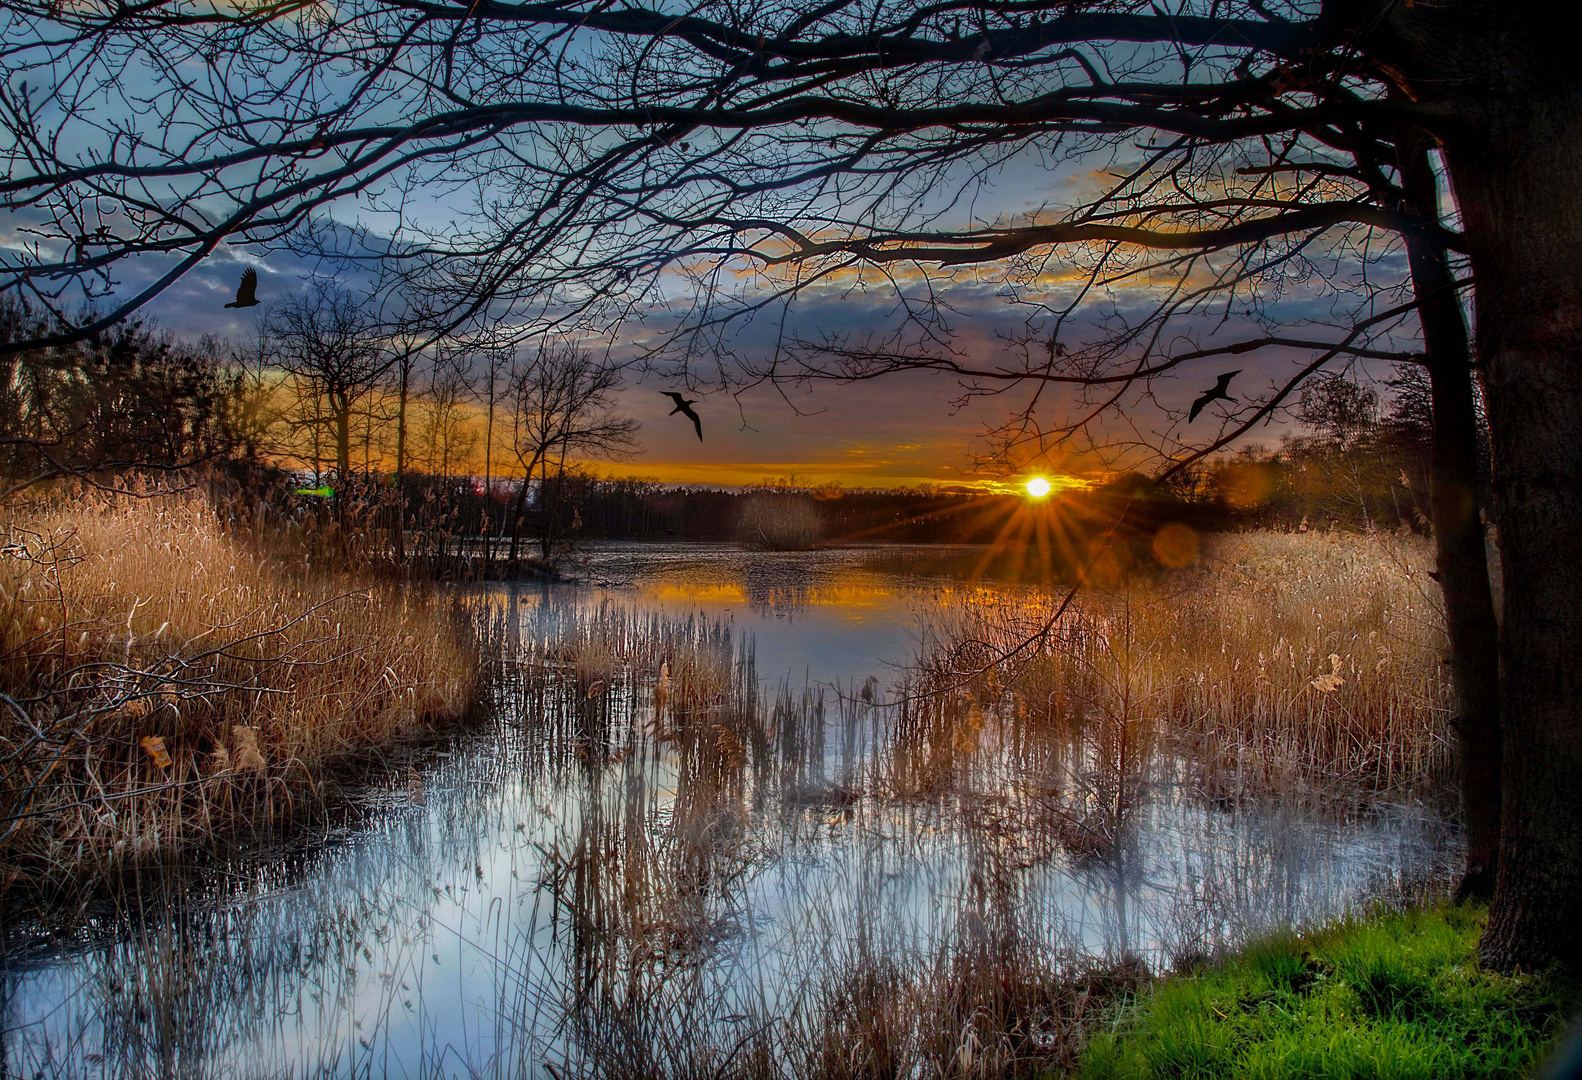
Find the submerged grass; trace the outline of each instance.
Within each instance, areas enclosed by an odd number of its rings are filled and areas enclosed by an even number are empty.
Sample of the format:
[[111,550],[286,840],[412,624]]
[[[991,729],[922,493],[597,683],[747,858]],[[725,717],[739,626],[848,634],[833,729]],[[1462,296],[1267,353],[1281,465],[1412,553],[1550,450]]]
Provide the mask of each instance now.
[[172,858],[210,841],[260,833],[312,814],[344,766],[467,710],[477,692],[478,656],[465,623],[429,594],[307,572],[290,552],[270,552],[229,532],[201,499],[113,499],[89,495],[36,508],[12,525],[11,541],[0,561],[0,812],[0,890],[16,885],[44,888],[107,875],[132,864]]
[[1117,1012],[1114,1029],[1091,1039],[1074,1074],[1086,1080],[1157,1080],[1202,1077],[1422,1080],[1435,1077],[1498,1078],[1527,1076],[1580,1002],[1576,981],[1551,972],[1504,977],[1479,968],[1476,947],[1487,912],[1473,907],[1439,906],[1346,921],[1309,934],[1266,939],[1211,967],[1161,980],[1135,1004]]

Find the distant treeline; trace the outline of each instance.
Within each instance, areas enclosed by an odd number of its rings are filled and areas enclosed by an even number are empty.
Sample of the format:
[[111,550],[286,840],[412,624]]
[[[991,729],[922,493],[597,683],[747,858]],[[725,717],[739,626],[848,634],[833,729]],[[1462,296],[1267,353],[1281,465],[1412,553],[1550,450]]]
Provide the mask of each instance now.
[[[1039,517],[1073,537],[1099,535],[1119,525],[1126,535],[1148,535],[1172,520],[1202,531],[1248,528],[1330,528],[1427,531],[1431,412],[1426,381],[1412,368],[1394,382],[1387,411],[1375,389],[1344,378],[1317,381],[1303,393],[1297,412],[1306,429],[1272,447],[1251,446],[1230,457],[1194,464],[1157,483],[1138,473],[1123,473],[1085,488],[1068,489],[1036,502],[1023,496],[928,487],[869,490],[771,485],[735,490],[683,487],[636,479],[602,479],[572,471],[549,477],[535,506],[542,510],[558,502],[575,509],[574,521],[582,536],[615,539],[751,540],[741,528],[747,507],[766,502],[799,505],[805,515],[815,516],[825,541],[985,544],[1037,533]],[[1487,505],[1486,492],[1479,492],[1479,506]]]
[[[1387,403],[1372,386],[1339,376],[1310,381],[1293,410],[1303,429],[1272,447],[1245,447],[1235,455],[1180,468],[1159,482],[1131,472],[1035,501],[1024,496],[929,487],[876,490],[807,487],[790,482],[733,490],[668,485],[649,480],[601,478],[567,460],[602,447],[615,457],[628,452],[632,425],[615,412],[608,396],[616,378],[578,355],[542,355],[514,370],[511,402],[498,414],[514,448],[492,479],[481,478],[459,435],[430,416],[409,431],[403,412],[393,419],[398,449],[421,443],[423,454],[401,449],[393,475],[370,449],[390,419],[364,415],[361,453],[352,453],[345,410],[321,424],[322,400],[308,389],[284,400],[274,377],[258,374],[219,341],[187,343],[133,321],[80,344],[24,350],[0,359],[0,491],[20,492],[69,478],[116,488],[128,472],[179,485],[196,465],[208,468],[229,511],[299,530],[320,559],[440,578],[556,571],[564,556],[589,539],[736,541],[760,548],[800,548],[823,542],[1006,544],[1073,551],[1097,541],[1125,541],[1141,553],[1171,521],[1200,531],[1249,527],[1426,530],[1431,410],[1426,380],[1412,367],[1391,384]],[[0,297],[0,340],[37,338],[49,327],[23,304]],[[565,433],[601,432],[597,446]]]

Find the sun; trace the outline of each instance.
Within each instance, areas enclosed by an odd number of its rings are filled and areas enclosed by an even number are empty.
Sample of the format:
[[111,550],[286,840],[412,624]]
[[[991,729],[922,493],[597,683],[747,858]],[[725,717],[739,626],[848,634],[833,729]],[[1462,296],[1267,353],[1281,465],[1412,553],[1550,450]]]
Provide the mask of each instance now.
[[1052,489],[1050,482],[1045,477],[1034,477],[1026,481],[1025,486],[1027,492],[1030,497],[1037,499],[1045,498]]

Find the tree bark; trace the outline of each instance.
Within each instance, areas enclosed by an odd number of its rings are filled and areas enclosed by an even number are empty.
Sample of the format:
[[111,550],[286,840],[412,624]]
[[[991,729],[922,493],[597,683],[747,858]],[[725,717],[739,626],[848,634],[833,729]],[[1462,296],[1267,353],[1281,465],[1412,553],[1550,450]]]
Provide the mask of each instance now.
[[519,487],[513,510],[510,517],[511,535],[507,561],[509,565],[514,566],[518,556],[520,531],[523,515],[525,511],[525,502],[527,487],[531,479],[525,475]]
[[337,473],[336,482],[338,487],[345,488],[350,474],[350,406],[337,400],[335,404],[334,421],[335,429]]
[[[1432,437],[1429,505],[1436,550],[1436,569],[1444,600],[1463,823],[1467,844],[1466,861],[1457,899],[1490,899],[1497,875],[1501,809],[1498,628],[1488,569],[1485,528],[1479,513],[1477,493],[1481,484],[1473,374],[1468,336],[1458,294],[1443,246],[1408,236],[1407,247],[1421,326],[1432,401]],[[1413,210],[1437,218],[1437,191],[1425,138],[1402,160],[1402,179]]]
[[398,360],[400,365],[397,428],[396,468],[395,543],[397,564],[405,564],[404,537],[404,515],[405,505],[404,488],[407,430],[407,416],[410,393],[410,359]]
[[510,520],[512,532],[508,555],[508,563],[514,566],[518,557],[520,534],[525,514],[526,500],[534,469],[537,465],[539,457],[536,453],[526,467],[523,479],[518,491],[514,511]]
[[1573,60],[1544,66],[1502,41],[1491,42],[1490,87],[1499,93],[1479,103],[1470,123],[1444,140],[1476,280],[1476,339],[1485,379],[1493,455],[1493,483],[1504,589],[1500,710],[1504,751],[1501,841],[1496,887],[1481,951],[1484,962],[1497,970],[1543,967],[1555,961],[1582,968],[1582,762],[1582,452],[1582,198],[1582,101]]
[[[337,463],[336,482],[333,503],[335,519],[344,525],[345,517],[346,498],[349,486],[350,468],[350,424],[351,406],[348,398],[337,396],[334,403],[335,410],[334,415]],[[346,537],[342,534],[340,542],[345,543]]]
[[480,534],[484,543],[484,560],[487,566],[493,566],[493,545],[491,527],[492,495],[492,432],[495,415],[494,368],[489,369],[490,386],[487,407],[485,441],[485,451],[482,516],[480,526]]

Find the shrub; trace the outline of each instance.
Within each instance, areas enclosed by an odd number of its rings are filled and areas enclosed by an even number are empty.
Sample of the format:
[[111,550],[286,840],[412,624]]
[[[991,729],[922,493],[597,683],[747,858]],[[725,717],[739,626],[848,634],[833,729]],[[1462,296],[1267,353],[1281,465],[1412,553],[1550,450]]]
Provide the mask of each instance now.
[[755,494],[747,499],[742,507],[737,529],[738,540],[745,546],[762,550],[789,551],[813,548],[823,537],[824,524],[820,512],[803,497],[792,494]]

